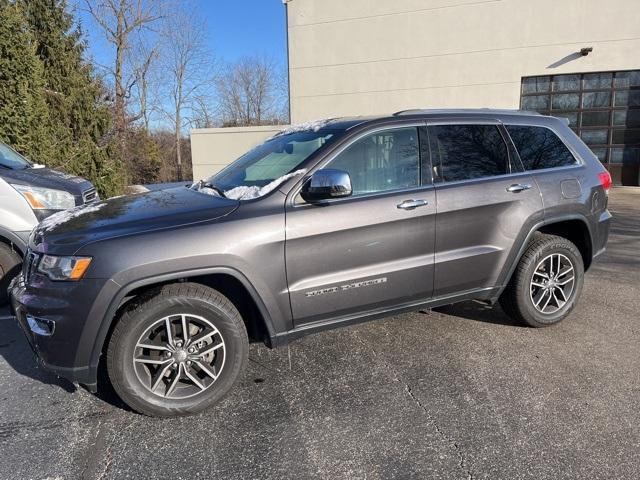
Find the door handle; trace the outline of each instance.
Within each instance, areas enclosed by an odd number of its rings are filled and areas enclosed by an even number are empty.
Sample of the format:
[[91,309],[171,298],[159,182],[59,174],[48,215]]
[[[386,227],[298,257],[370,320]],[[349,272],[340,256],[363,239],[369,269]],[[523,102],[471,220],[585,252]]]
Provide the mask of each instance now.
[[409,199],[411,200],[406,200],[399,204],[397,206],[398,209],[411,210],[412,210],[419,207],[428,205],[428,201],[421,199],[413,200],[415,199]]
[[506,188],[507,193],[508,192],[514,193],[518,193],[522,191],[527,190],[531,188],[531,184],[513,184]]

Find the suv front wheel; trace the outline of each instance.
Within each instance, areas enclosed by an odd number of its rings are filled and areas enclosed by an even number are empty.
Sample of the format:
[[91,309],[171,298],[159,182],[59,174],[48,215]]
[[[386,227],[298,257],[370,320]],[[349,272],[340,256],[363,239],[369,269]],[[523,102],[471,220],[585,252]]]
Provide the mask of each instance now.
[[500,302],[505,312],[513,318],[533,327],[543,327],[556,324],[568,316],[574,307],[583,287],[584,266],[581,254],[573,243],[562,237],[537,233],[522,257],[508,285],[500,298]]
[[248,354],[248,339],[244,322],[234,305],[219,292],[203,285],[191,283],[179,283],[164,286],[145,297],[122,315],[112,333],[107,353],[107,370],[111,383],[122,400],[135,410],[146,415],[165,417],[198,413],[219,401],[232,387],[240,375],[246,363]]

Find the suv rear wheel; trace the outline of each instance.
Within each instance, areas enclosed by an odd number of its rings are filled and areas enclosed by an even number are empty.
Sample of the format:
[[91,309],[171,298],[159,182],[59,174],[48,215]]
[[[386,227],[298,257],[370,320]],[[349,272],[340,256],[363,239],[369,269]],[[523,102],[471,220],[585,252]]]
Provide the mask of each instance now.
[[4,306],[8,301],[8,294],[7,289],[11,281],[19,272],[20,266],[22,261],[20,255],[4,243],[0,242],[0,306]]
[[507,287],[500,298],[500,303],[508,315],[532,327],[542,327],[557,324],[567,316],[574,307],[583,287],[584,266],[581,254],[575,245],[565,238],[537,233],[521,259]]
[[198,413],[219,401],[233,386],[245,366],[248,354],[248,338],[244,323],[237,309],[225,296],[208,287],[191,283],[181,283],[164,286],[152,293],[123,314],[113,331],[107,353],[107,370],[111,383],[122,400],[135,410],[146,415],[166,417]]

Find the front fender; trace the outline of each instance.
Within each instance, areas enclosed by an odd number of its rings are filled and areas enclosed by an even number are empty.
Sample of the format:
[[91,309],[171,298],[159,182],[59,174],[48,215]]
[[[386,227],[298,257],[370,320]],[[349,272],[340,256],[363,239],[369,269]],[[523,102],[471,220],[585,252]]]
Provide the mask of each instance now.
[[[109,280],[96,299],[89,315],[88,322],[92,319],[101,319],[100,323],[93,328],[85,328],[82,335],[81,344],[92,345],[90,352],[78,352],[79,357],[89,354],[90,377],[97,380],[97,369],[105,342],[118,309],[129,295],[133,291],[139,288],[173,281],[185,278],[216,274],[230,275],[240,282],[248,291],[260,312],[264,320],[268,335],[273,345],[276,337],[276,330],[270,313],[256,289],[246,276],[236,269],[229,267],[220,266],[207,268],[178,271],[160,275],[148,277],[122,285],[113,280]],[[86,359],[77,358],[77,364],[86,364]]]

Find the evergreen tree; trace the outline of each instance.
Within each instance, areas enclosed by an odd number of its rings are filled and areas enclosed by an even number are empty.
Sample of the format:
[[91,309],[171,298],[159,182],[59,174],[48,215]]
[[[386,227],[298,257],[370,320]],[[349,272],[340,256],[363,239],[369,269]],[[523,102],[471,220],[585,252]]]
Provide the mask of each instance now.
[[48,148],[45,127],[47,116],[47,107],[43,97],[44,82],[42,65],[36,54],[35,42],[30,32],[23,12],[19,5],[0,0],[0,141],[8,144],[20,152],[36,161],[41,161],[42,156],[46,157]]
[[35,52],[42,63],[43,97],[47,107],[47,117],[46,128],[51,147],[47,160],[49,166],[57,167],[71,173],[84,176],[93,181],[103,196],[119,193],[124,185],[124,175],[119,161],[109,154],[107,145],[101,145],[110,127],[110,116],[109,107],[101,101],[105,88],[95,76],[92,66],[83,59],[85,48],[81,30],[75,25],[73,17],[67,10],[66,0],[17,0],[17,4],[22,7],[35,44]]
[[154,183],[158,178],[162,165],[161,154],[159,146],[152,135],[143,127],[131,127],[130,125],[126,133],[127,156],[125,158],[125,163],[128,174],[128,179],[131,183],[136,184]]

